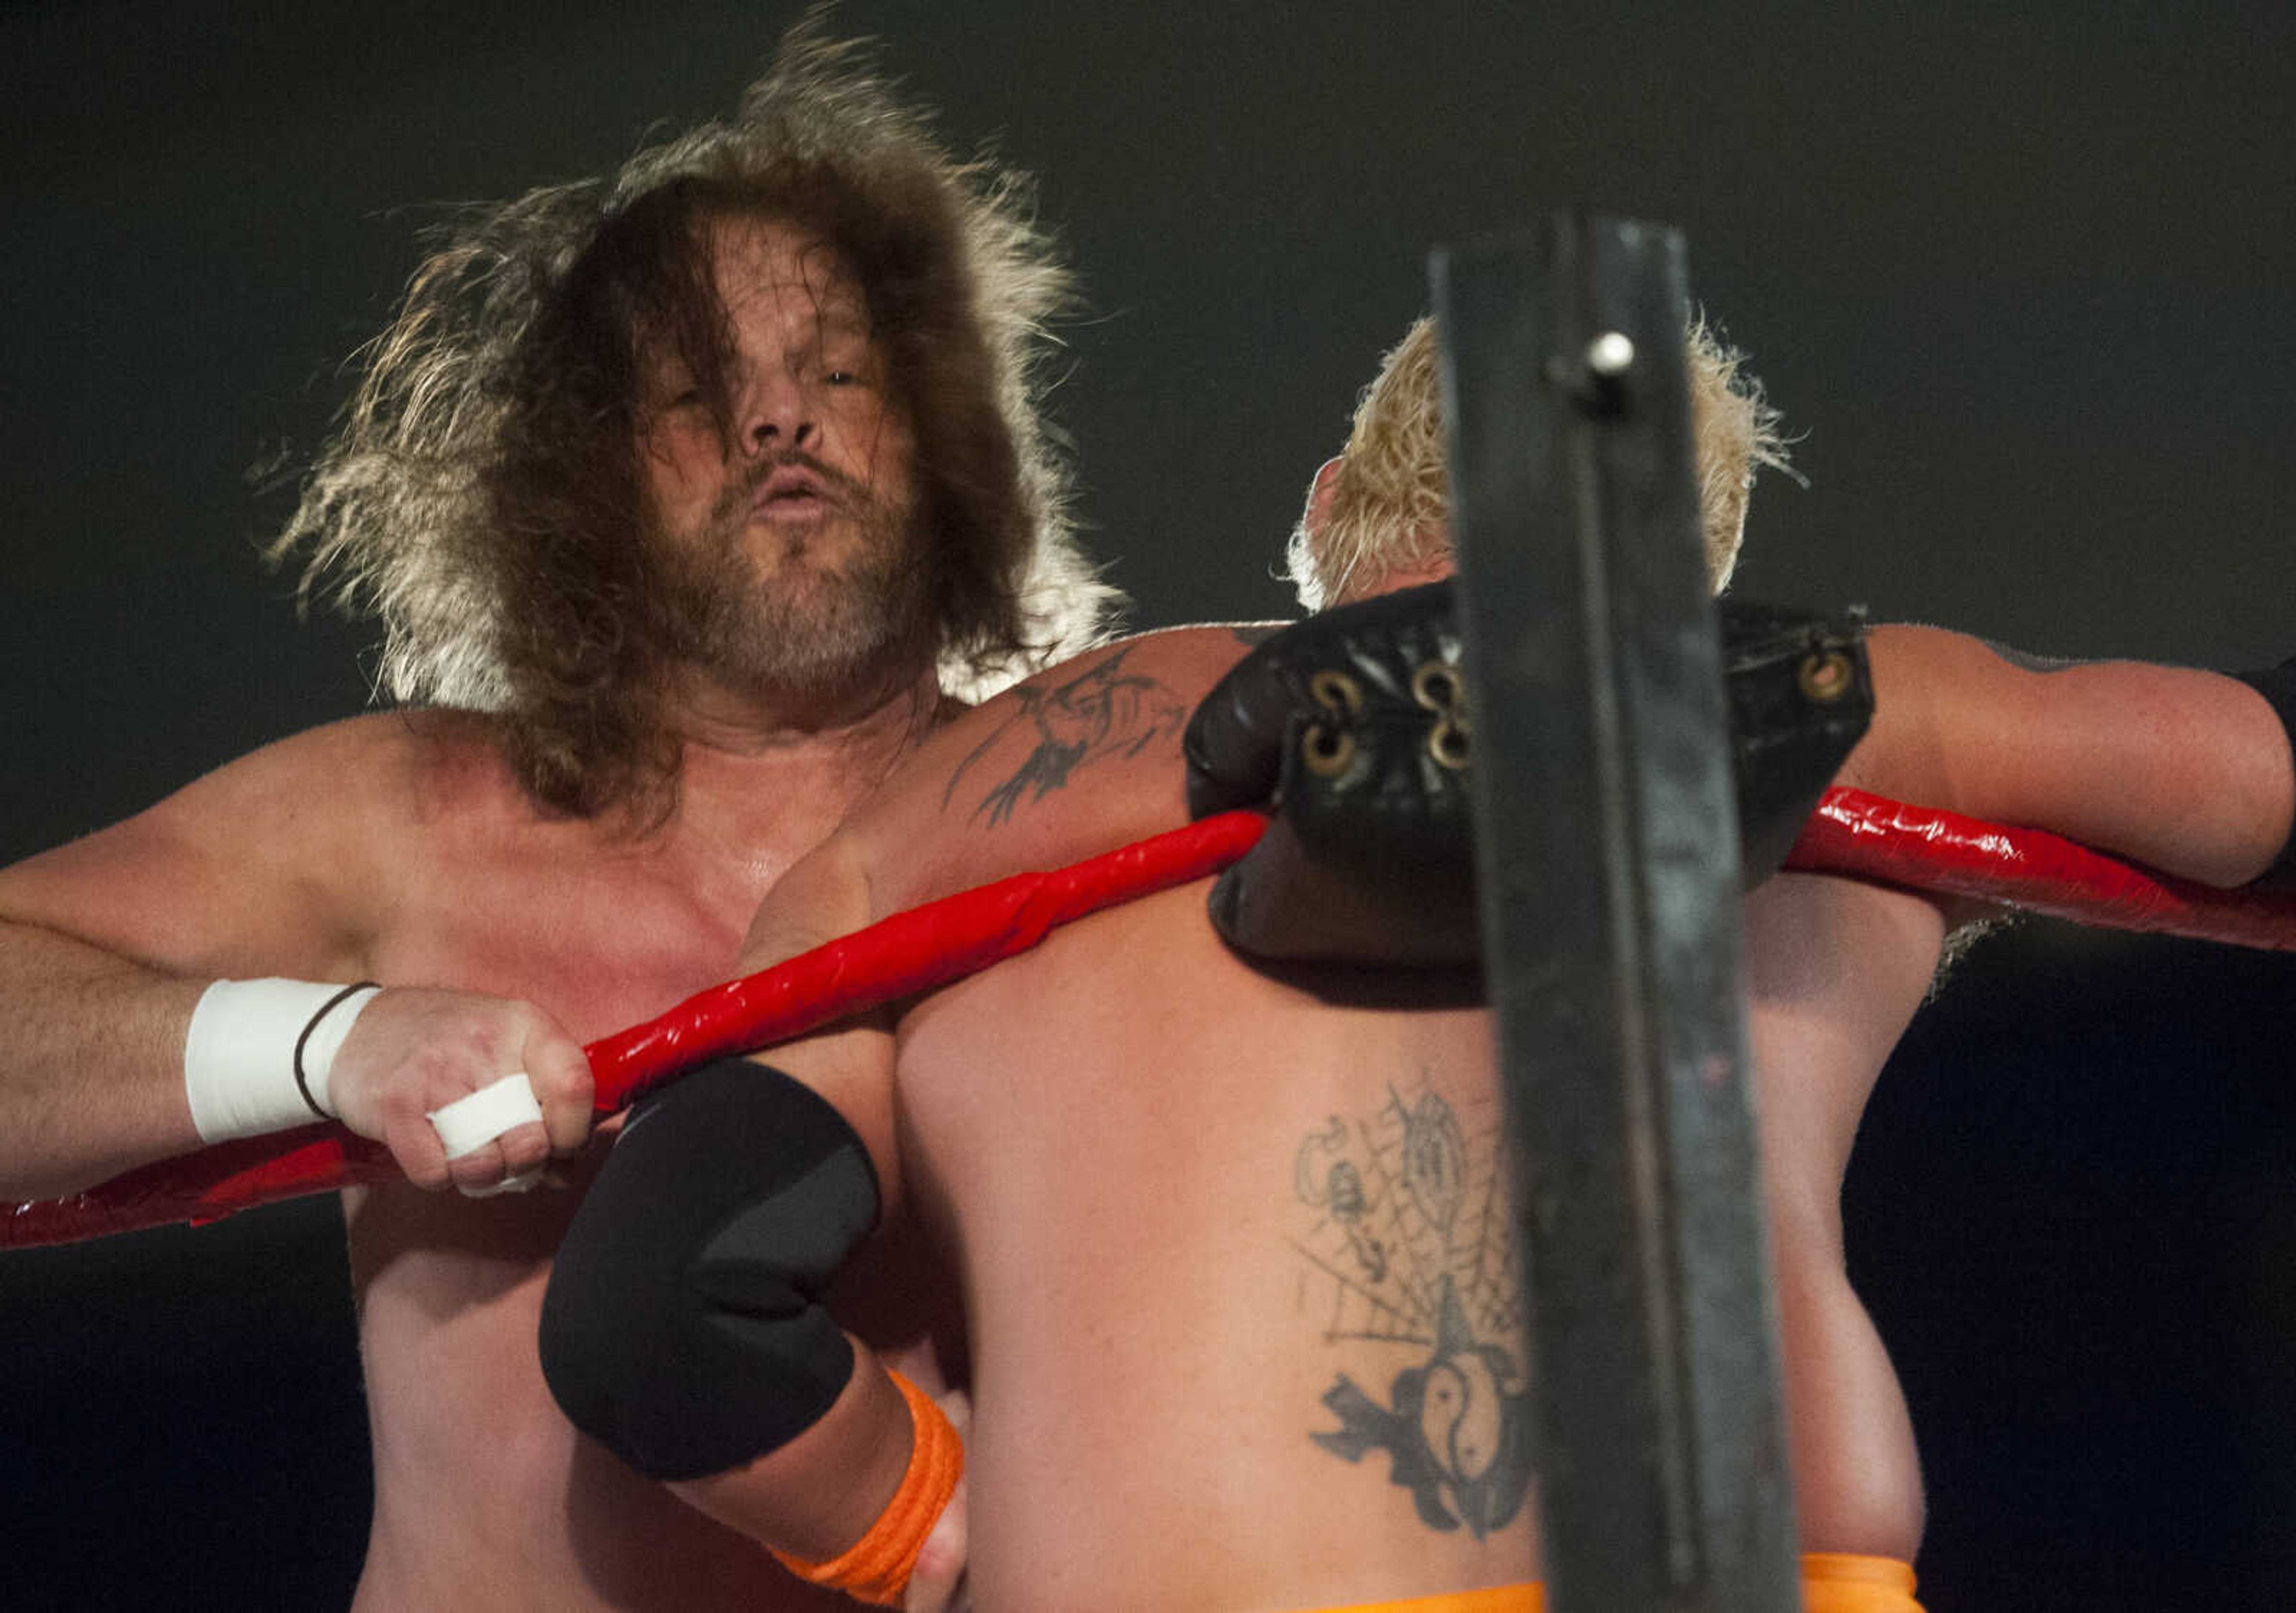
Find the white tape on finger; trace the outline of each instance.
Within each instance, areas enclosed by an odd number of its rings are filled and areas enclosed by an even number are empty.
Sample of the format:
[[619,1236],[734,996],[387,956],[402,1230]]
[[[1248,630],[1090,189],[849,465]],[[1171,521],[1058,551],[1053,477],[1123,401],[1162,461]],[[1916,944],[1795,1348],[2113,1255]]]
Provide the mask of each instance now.
[[545,1175],[541,1167],[508,1176],[497,1183],[475,1187],[457,1185],[463,1197],[474,1199],[491,1197],[505,1193],[522,1193],[531,1190],[542,1183]]
[[517,1071],[427,1114],[450,1161],[473,1152],[523,1125],[541,1123],[544,1116],[526,1073]]

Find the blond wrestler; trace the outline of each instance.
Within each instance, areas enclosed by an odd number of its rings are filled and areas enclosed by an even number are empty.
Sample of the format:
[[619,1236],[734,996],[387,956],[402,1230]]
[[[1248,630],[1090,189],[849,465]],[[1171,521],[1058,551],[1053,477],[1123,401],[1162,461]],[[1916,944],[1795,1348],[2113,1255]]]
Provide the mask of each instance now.
[[[969,1535],[972,1584],[982,1605],[1019,1609],[1536,1608],[1535,1463],[1525,1444],[1526,1361],[1486,1022],[1454,987],[1332,967],[1250,968],[1212,934],[1201,883],[1078,921],[1033,951],[870,1023],[701,1072],[641,1110],[576,1231],[545,1317],[552,1381],[578,1420],[672,1481],[687,1499],[868,1600],[897,1603],[916,1552],[939,1571]],[[1843,1270],[1839,1189],[1860,1114],[1880,1066],[1932,978],[1949,915],[1922,895],[1787,873],[1747,899],[1748,983],[1808,1607],[1821,1613],[1911,1609],[1923,1501],[1912,1431],[1889,1360]],[[2117,663],[2039,674],[1956,635],[1885,628],[1871,645],[1881,716],[1847,778],[1909,798],[2062,829],[2176,872],[2228,885],[2257,875],[2285,845],[2295,788],[2283,726],[2255,691],[2213,675]],[[926,897],[1015,868],[1048,865],[1182,822],[1185,716],[1256,634],[1196,628],[1145,636],[1043,675],[940,733],[767,901],[745,961],[762,963]],[[1348,454],[1319,475],[1293,556],[1309,604],[1344,604],[1447,569],[1429,332],[1419,329],[1367,395]],[[873,1221],[909,1211],[929,1224],[962,1281],[972,1340],[974,1402],[961,1481],[952,1429],[806,1298]],[[1726,576],[1762,417],[1711,361],[1702,405],[1712,574]],[[704,1134],[738,1185],[689,1196],[672,1187]]]
[[346,1207],[376,1463],[373,1529],[357,1601],[363,1609],[762,1609],[828,1601],[575,1432],[545,1393],[531,1344],[550,1257],[579,1194],[472,1199],[553,1161],[578,1184],[589,1175],[590,1076],[578,1044],[725,976],[761,897],[944,715],[946,693],[1074,645],[1103,602],[1058,522],[1061,478],[1031,416],[1030,353],[1064,281],[995,171],[955,161],[854,53],[804,28],[731,118],[652,147],[612,178],[538,192],[477,217],[420,273],[280,546],[310,557],[310,578],[376,607],[387,631],[383,676],[404,707],[286,739],[199,781],[136,817],[0,873],[0,1189],[25,1200],[57,1194],[212,1140],[332,1116],[391,1148],[409,1183],[352,1194]]

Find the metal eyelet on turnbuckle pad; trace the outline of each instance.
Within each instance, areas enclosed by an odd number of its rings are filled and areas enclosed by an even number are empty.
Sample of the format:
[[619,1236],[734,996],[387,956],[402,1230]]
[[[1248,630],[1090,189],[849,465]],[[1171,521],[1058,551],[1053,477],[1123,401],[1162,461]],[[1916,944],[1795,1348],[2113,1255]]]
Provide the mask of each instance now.
[[1347,720],[1351,720],[1360,716],[1365,705],[1361,685],[1349,674],[1326,668],[1315,673],[1308,681],[1311,696],[1329,713]]
[[1350,675],[1327,668],[1314,674],[1309,680],[1309,694],[1332,720],[1310,724],[1302,733],[1302,761],[1311,773],[1324,778],[1335,777],[1345,772],[1355,757],[1357,742],[1349,726],[1361,715],[1365,703],[1361,687]]
[[1357,743],[1353,734],[1345,730],[1317,724],[1310,724],[1302,733],[1301,749],[1302,760],[1310,772],[1323,777],[1334,777],[1345,772],[1355,755]]
[[1817,705],[1832,705],[1851,694],[1856,685],[1855,668],[1849,656],[1837,649],[1813,652],[1803,659],[1797,669],[1797,684],[1803,696]]
[[1464,711],[1464,691],[1457,668],[1445,660],[1423,662],[1413,673],[1411,686],[1414,700],[1439,717],[1429,734],[1428,748],[1431,757],[1440,766],[1454,772],[1464,769],[1470,752],[1470,732]]

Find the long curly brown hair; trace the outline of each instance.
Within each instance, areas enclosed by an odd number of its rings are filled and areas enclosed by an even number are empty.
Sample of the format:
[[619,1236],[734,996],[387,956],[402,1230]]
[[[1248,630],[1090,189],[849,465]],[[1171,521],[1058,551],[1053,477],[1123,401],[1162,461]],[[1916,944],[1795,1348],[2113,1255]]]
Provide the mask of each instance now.
[[363,381],[272,554],[304,557],[300,588],[379,615],[385,630],[379,683],[394,700],[498,713],[504,752],[528,792],[546,807],[583,815],[674,802],[678,750],[663,704],[676,655],[663,621],[638,463],[639,364],[654,343],[676,351],[727,424],[734,354],[710,270],[709,223],[745,213],[788,224],[827,247],[857,287],[914,446],[913,498],[929,535],[930,591],[943,688],[972,698],[1094,642],[1118,596],[1095,577],[1067,530],[1065,469],[1037,413],[1048,318],[1066,306],[1070,282],[1030,216],[1026,182],[987,160],[958,161],[877,71],[873,46],[828,39],[817,12],[793,28],[733,117],[642,151],[611,178],[540,189],[507,203],[468,209],[415,274],[394,323],[365,349]]

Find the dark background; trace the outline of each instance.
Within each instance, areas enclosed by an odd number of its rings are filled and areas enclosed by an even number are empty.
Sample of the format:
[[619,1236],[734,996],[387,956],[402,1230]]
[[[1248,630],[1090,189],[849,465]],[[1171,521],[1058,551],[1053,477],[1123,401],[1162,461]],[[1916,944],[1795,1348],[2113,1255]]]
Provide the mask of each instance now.
[[[985,139],[1029,170],[1090,294],[1055,406],[1079,446],[1090,539],[1149,624],[1287,609],[1268,571],[1311,469],[1341,441],[1353,394],[1421,303],[1424,248],[1573,202],[1677,223],[1690,235],[1695,284],[1797,428],[1808,489],[1766,477],[1737,587],[1747,595],[1944,622],[2042,651],[2257,666],[2296,650],[2296,554],[2286,541],[2296,351],[2295,12],[2226,4],[1833,5],[1037,4],[881,0],[845,7],[965,146]],[[284,511],[250,491],[250,465],[314,444],[345,391],[339,361],[383,320],[433,206],[602,170],[660,127],[726,111],[794,7],[734,4],[13,4],[0,6],[7,428],[0,445],[0,858],[98,827],[266,739],[361,707],[365,628],[296,616],[253,545]],[[2296,1119],[2287,1091],[2292,970],[2277,958],[2032,924],[1990,942],[1916,1027],[1874,1103],[1849,1186],[1853,1268],[1906,1376],[1932,1488],[1923,1594],[1934,1609],[2171,1607],[2192,1597],[2284,1606],[2296,1513]],[[322,1200],[221,1225],[0,1257],[0,1606],[327,1608],[346,1601],[365,1532],[365,1437],[337,1214]]]

